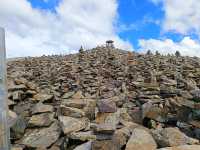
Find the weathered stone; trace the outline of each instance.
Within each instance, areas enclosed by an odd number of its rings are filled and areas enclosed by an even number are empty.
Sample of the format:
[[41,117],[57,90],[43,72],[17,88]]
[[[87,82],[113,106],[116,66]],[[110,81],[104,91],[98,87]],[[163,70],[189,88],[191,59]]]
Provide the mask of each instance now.
[[46,127],[50,126],[53,121],[54,115],[54,113],[43,113],[41,114],[37,114],[32,116],[29,121],[28,124],[29,127]]
[[46,148],[50,146],[54,143],[55,143],[58,138],[59,138],[60,134],[60,129],[56,121],[55,123],[53,123],[50,127],[46,128],[39,129],[35,129],[31,131],[26,133],[23,138],[22,143],[23,144],[27,146],[28,147],[38,148],[36,147]]
[[20,90],[24,91],[28,88],[23,84],[19,84],[21,85],[14,85],[8,86],[8,91],[12,91],[10,92],[16,91],[20,91]]
[[17,114],[14,112],[10,110],[9,109],[8,116],[9,114],[8,123],[9,127],[13,126],[14,125],[18,118]]
[[67,135],[67,134],[83,130],[84,129],[88,126],[89,122],[90,121],[86,118],[77,119],[75,118],[64,116],[59,116],[59,120],[61,124],[63,132]]
[[142,107],[143,114],[143,118],[147,118],[155,120],[161,122],[165,122],[166,120],[166,113],[163,111],[164,110],[160,108],[152,105],[151,103],[145,103]]
[[9,99],[8,99],[7,103],[8,101],[8,106],[11,106],[16,105],[16,102],[13,101]]
[[96,140],[96,136],[94,135],[92,131],[88,131],[86,132],[77,132],[71,133],[69,137],[72,139],[79,140],[83,141]]
[[132,134],[126,146],[126,150],[156,150],[157,146],[157,145],[152,136],[146,131],[142,129],[137,128],[135,129],[134,129]]
[[25,146],[19,145],[12,145],[11,150],[24,150]]
[[95,127],[95,131],[96,133],[100,133],[111,134],[115,131],[116,127],[115,125],[108,123],[104,123],[106,124],[100,124]]
[[19,101],[23,100],[23,96],[24,92],[22,91],[14,91],[12,95],[14,101]]
[[87,100],[85,99],[63,99],[62,104],[63,105],[68,107],[72,107],[80,109],[83,109],[86,105],[87,107]]
[[74,150],[91,150],[92,146],[91,147],[92,143],[90,140],[89,142],[82,144],[76,147]]
[[117,111],[117,108],[115,102],[112,101],[107,99],[102,99],[98,101],[98,106],[99,112],[104,113],[112,113]]
[[45,105],[45,104],[39,102],[39,103],[36,104],[32,109],[32,114],[36,114],[49,112],[53,112],[53,106],[49,105]]
[[15,122],[11,127],[10,132],[11,130],[11,136],[13,139],[17,139],[21,138],[24,134],[25,130],[27,126],[27,122],[25,121],[23,117],[19,116]]
[[160,130],[156,130],[152,132],[154,138],[159,146],[164,147],[168,147],[172,146],[170,147],[176,146],[190,144],[194,144],[198,143],[198,140],[193,139],[189,137],[188,137],[178,129],[176,128],[167,128]]
[[40,94],[42,93],[34,95],[34,97],[33,98],[37,101],[43,102],[47,102],[51,100],[52,100],[53,96],[54,95],[44,94]]
[[191,93],[193,97],[194,100],[200,102],[200,90],[194,90],[192,91],[191,92]]
[[200,145],[183,145],[175,147],[170,147],[158,149],[159,150],[199,150],[200,149]]
[[74,91],[70,91],[72,92],[64,93],[64,96],[63,94],[62,99],[68,99],[72,97],[75,93]]
[[85,116],[85,112],[80,109],[69,107],[67,107],[63,105],[60,106],[61,112],[61,114],[64,116],[68,116],[78,118],[84,117]]
[[71,97],[74,99],[83,99],[85,97],[82,95],[82,91],[78,91]]
[[131,135],[131,131],[128,127],[124,127],[124,128],[117,130],[115,132],[112,138],[112,139],[117,146],[117,147],[121,148],[126,145],[126,144],[128,140]]
[[112,140],[104,140],[100,141],[93,141],[92,144],[92,150],[118,150],[116,146],[113,142]]
[[[195,57],[186,57],[170,55],[165,56],[154,54],[149,51],[147,55],[143,55],[136,52],[132,56],[125,51],[111,47],[98,46],[97,48],[85,51],[81,49],[80,53],[65,56],[59,55],[36,57],[21,58],[16,60],[8,61],[8,99],[9,109],[13,111],[13,119],[9,119],[9,125],[14,124],[11,130],[11,143],[22,145],[26,138],[25,149],[43,150],[54,150],[63,149],[72,150],[76,148],[85,150],[92,149],[114,149],[118,150],[127,148],[144,149],[148,149],[155,148],[152,138],[144,138],[149,136],[149,129],[144,127],[151,128],[152,134],[157,136],[156,141],[160,149],[163,145],[192,144],[199,144],[197,140],[184,136],[194,137],[200,140],[200,128],[199,123],[200,117],[200,77],[200,59]],[[59,131],[53,129],[49,130],[53,122],[58,120],[59,125],[58,129],[63,129],[62,135]],[[176,126],[183,132],[182,134],[177,131],[163,131]],[[92,139],[93,145],[86,143],[85,142]],[[25,127],[28,121],[33,127]],[[53,119],[50,114],[55,114]],[[142,131],[138,134],[137,129]],[[26,139],[28,135],[30,139]],[[42,103],[49,103],[47,105]],[[57,136],[58,132],[60,137]]]

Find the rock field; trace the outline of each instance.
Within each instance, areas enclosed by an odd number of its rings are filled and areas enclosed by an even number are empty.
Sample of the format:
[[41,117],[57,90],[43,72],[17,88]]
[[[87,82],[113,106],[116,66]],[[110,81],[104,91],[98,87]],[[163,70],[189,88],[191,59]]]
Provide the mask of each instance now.
[[121,50],[116,48],[100,46],[87,51],[80,48],[79,53],[63,56],[59,55],[36,57],[30,57],[14,60],[8,62],[8,90],[9,120],[11,128],[11,136],[12,150],[200,150],[200,58],[194,57],[182,57],[180,54],[163,56],[158,53],[152,54],[149,50],[147,54],[140,54]]

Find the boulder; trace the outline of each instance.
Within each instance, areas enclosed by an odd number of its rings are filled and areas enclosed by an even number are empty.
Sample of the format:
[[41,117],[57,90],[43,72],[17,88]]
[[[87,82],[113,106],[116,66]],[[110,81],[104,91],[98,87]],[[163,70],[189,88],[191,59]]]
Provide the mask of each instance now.
[[28,124],[29,127],[46,127],[50,126],[53,121],[54,115],[54,113],[43,113],[41,114],[37,114],[32,116],[29,121]]
[[50,146],[54,143],[56,142],[59,137],[61,132],[57,122],[54,122],[50,127],[46,128],[39,129],[35,129],[30,131],[25,134],[22,140],[22,144],[28,146],[26,147],[39,148],[46,148]]
[[98,140],[92,142],[92,149],[90,150],[118,150],[116,146],[113,142],[112,140],[105,140],[97,141]]
[[85,99],[63,99],[61,104],[68,107],[72,107],[80,109],[83,109],[86,105],[87,107],[87,100]]
[[131,135],[131,131],[130,128],[126,127],[124,127],[120,129],[115,131],[114,135],[113,135],[112,139],[117,146],[117,147],[121,148],[126,145],[127,142]]
[[85,112],[80,109],[77,108],[67,107],[63,105],[60,106],[61,114],[64,116],[68,116],[78,118],[84,117],[85,116]]
[[135,128],[133,131],[133,132],[126,146],[126,150],[156,150],[157,146],[157,145],[150,133],[149,133],[145,130],[139,128]]
[[177,128],[174,128],[170,127],[168,128],[160,129],[153,131],[152,130],[152,134],[157,143],[160,147],[170,147],[189,144],[194,144],[198,143],[198,140],[193,139],[187,136],[183,133]]
[[69,138],[76,140],[87,141],[92,140],[96,140],[96,135],[93,135],[95,134],[91,131],[88,131],[84,132],[74,132],[69,135]]
[[74,150],[91,150],[92,146],[92,142],[90,140],[89,142],[82,144],[76,147]]
[[180,145],[182,146],[173,147],[169,147],[158,149],[156,150],[199,150],[200,149],[200,145]]
[[33,99],[34,97],[34,100],[41,102],[48,102],[52,100],[53,99],[53,95],[47,94],[37,93],[39,94],[34,95]]
[[100,100],[99,100],[97,105],[98,105],[99,112],[104,113],[113,113],[117,111],[117,108],[115,102],[108,99],[102,99]]
[[23,137],[23,136],[25,132],[25,130],[27,126],[27,122],[25,121],[23,117],[19,116],[18,115],[17,119],[13,125],[12,125],[10,130],[11,134],[11,138],[14,139],[18,139],[22,137]]
[[37,114],[49,112],[53,112],[53,106],[49,105],[45,105],[45,104],[39,102],[39,103],[36,104],[32,109],[32,114]]
[[64,116],[59,116],[59,120],[63,131],[65,135],[75,132],[80,131],[88,127],[89,123],[89,120],[86,118],[77,119],[75,118]]
[[75,93],[76,92],[72,91],[70,92],[64,93],[62,97],[62,99],[68,99],[72,97]]

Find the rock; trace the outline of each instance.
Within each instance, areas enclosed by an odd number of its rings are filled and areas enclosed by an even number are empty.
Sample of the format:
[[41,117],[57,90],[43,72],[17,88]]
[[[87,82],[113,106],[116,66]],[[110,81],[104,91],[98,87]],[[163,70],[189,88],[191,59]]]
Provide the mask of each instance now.
[[53,96],[54,95],[44,94],[39,93],[39,94],[34,95],[34,97],[33,97],[36,101],[43,102],[47,102],[51,100],[52,100]]
[[12,95],[14,101],[19,101],[23,100],[23,96],[24,92],[22,91],[14,91]]
[[60,106],[61,112],[61,114],[64,116],[68,116],[78,118],[84,117],[85,116],[85,112],[80,109],[69,107],[67,107],[63,105]]
[[10,132],[11,130],[11,138],[14,139],[18,139],[22,137],[23,137],[23,136],[25,132],[26,126],[27,128],[27,123],[24,119],[23,117],[19,116],[15,122],[11,127]]
[[96,136],[94,135],[92,131],[89,131],[85,132],[77,132],[71,133],[69,137],[72,139],[76,140],[87,141],[92,140],[96,140]]
[[46,148],[50,146],[54,143],[56,142],[59,137],[61,132],[60,133],[60,129],[57,122],[54,122],[51,126],[47,128],[37,129],[31,130],[31,131],[26,133],[23,138],[22,140],[22,144],[28,146],[26,147],[41,148]]
[[106,124],[100,124],[96,126],[94,131],[97,133],[101,133],[110,134],[114,133],[114,132],[116,128],[116,126],[112,124],[108,123],[104,123]]
[[120,120],[120,113],[118,109],[118,112],[114,113],[97,113],[95,122],[99,124],[108,124],[113,126],[114,127],[115,127],[119,124]]
[[100,141],[93,141],[92,144],[92,150],[117,150],[117,149],[112,141],[113,140],[104,140]]
[[39,103],[36,104],[32,109],[32,114],[37,114],[49,112],[53,112],[53,106],[49,105],[45,105],[45,104],[39,102]]
[[117,108],[115,102],[111,101],[112,100],[103,99],[98,101],[98,106],[99,112],[104,113],[112,113],[117,111]]
[[137,128],[135,129],[134,129],[132,134],[126,146],[126,150],[156,150],[157,146],[157,145],[152,136],[146,131],[142,129]]
[[72,107],[80,109],[83,109],[86,105],[87,107],[87,100],[85,99],[63,99],[62,104],[63,105],[68,107]]
[[14,85],[8,86],[8,91],[12,92],[15,91],[24,91],[28,88],[23,84],[19,84],[21,85]]
[[82,91],[78,91],[71,97],[74,99],[83,99],[85,97],[82,95]]
[[142,115],[143,113],[143,118],[147,118],[155,120],[161,122],[165,122],[167,118],[166,115],[167,114],[163,111],[164,110],[160,108],[152,105],[151,103],[145,103],[142,107],[142,112],[143,110]]
[[91,150],[92,146],[91,147],[92,143],[90,140],[89,142],[82,144],[76,147],[74,150]]
[[118,130],[116,130],[112,138],[112,139],[117,146],[117,147],[121,148],[126,145],[127,142],[131,135],[131,130],[127,127],[123,127],[125,128],[122,128]]
[[159,150],[199,150],[200,149],[200,145],[183,145],[175,147],[170,147],[158,149]]
[[16,113],[10,110],[9,109],[8,116],[9,114],[8,123],[9,127],[13,126],[16,122],[18,118],[18,117]]
[[166,97],[172,97],[177,95],[176,89],[174,87],[170,86],[161,86],[160,92],[161,96]]
[[12,145],[11,150],[24,150],[25,147],[21,145]]
[[83,118],[79,119],[74,118],[65,116],[59,116],[59,120],[61,124],[62,129],[65,135],[66,133],[66,135],[74,132],[80,131],[86,128],[87,126],[88,128],[89,120],[87,118]]
[[[156,149],[155,139],[159,148],[166,146],[177,147],[172,145],[189,144],[199,144],[200,134],[200,59],[196,57],[187,57],[168,55],[140,54],[136,52],[130,54],[126,51],[112,47],[99,46],[86,51],[82,48],[79,54],[45,56],[39,57],[31,57],[9,60],[7,64],[8,80],[8,103],[11,113],[8,121],[11,128],[11,144],[23,145],[24,150],[28,149],[39,150],[56,150],[61,149],[65,150],[82,149],[110,150],[131,149]],[[167,129],[171,127],[178,127],[178,129]],[[58,124],[52,128],[54,123]],[[151,134],[156,138],[152,139]],[[195,137],[195,139],[188,137]]]
[[192,90],[191,93],[193,97],[194,101],[200,102],[200,90]]
[[63,94],[62,99],[68,99],[72,97],[75,93],[76,92],[72,91],[70,92],[64,93],[64,96]]
[[46,127],[50,126],[53,121],[54,115],[54,113],[43,113],[41,114],[37,114],[32,116],[29,121],[28,124],[29,127]]
[[194,144],[198,143],[198,140],[193,139],[189,137],[188,137],[177,128],[167,128],[160,130],[156,130],[152,132],[152,134],[157,143],[160,147],[170,147],[189,144]]

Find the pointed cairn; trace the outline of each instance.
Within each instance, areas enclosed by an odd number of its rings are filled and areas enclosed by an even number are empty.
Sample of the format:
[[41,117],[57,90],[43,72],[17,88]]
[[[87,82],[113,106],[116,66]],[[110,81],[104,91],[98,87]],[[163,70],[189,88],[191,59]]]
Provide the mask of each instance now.
[[84,50],[82,46],[81,47],[79,50],[78,61],[80,63],[84,61]]
[[132,52],[128,52],[127,61],[128,65],[137,65],[137,63],[135,59],[134,53]]

